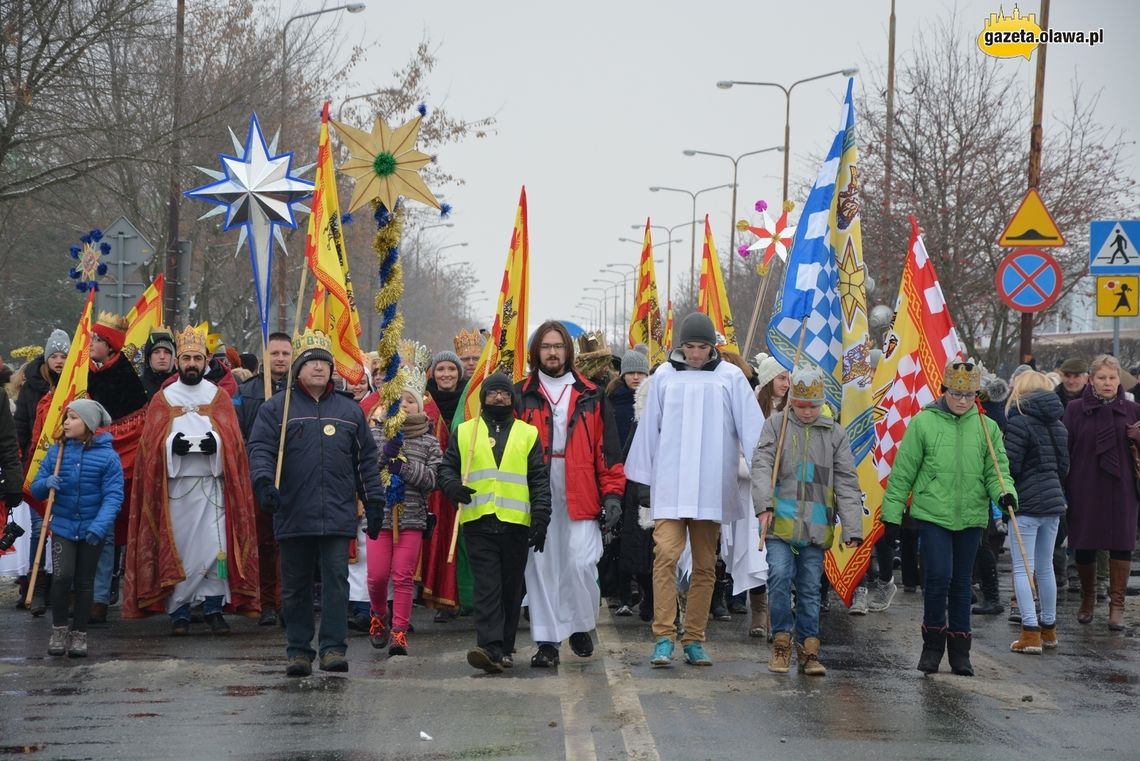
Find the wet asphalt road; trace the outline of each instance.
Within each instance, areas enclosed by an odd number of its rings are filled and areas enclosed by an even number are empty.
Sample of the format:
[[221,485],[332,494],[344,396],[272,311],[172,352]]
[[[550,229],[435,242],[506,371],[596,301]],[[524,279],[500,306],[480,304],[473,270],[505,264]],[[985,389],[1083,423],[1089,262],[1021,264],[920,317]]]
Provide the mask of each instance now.
[[[926,678],[914,669],[920,647],[921,597],[900,591],[889,611],[851,618],[837,602],[824,616],[822,660],[830,671],[823,679],[766,672],[768,645],[746,637],[747,616],[736,616],[731,623],[710,622],[708,650],[716,666],[649,669],[651,638],[647,623],[602,612],[594,658],[580,660],[563,647],[563,664],[554,672],[528,668],[533,645],[522,631],[516,669],[498,677],[473,671],[464,660],[475,640],[470,618],[434,625],[429,611],[416,608],[410,656],[393,658],[370,648],[364,635],[351,635],[348,675],[322,674],[303,679],[284,678],[284,631],[231,617],[232,636],[214,637],[197,624],[188,638],[172,639],[164,618],[124,623],[112,607],[111,624],[90,629],[91,657],[83,661],[45,656],[50,621],[13,610],[15,587],[3,578],[0,591],[0,759],[205,759],[359,761],[390,759],[922,759],[1140,759],[1140,638],[1106,631],[1107,603],[1100,603],[1093,625],[1076,625],[1077,594],[1060,592],[1059,649],[1036,657],[1008,652],[1017,630],[1002,617],[975,617],[974,679],[943,673]],[[1140,597],[1129,597],[1126,622],[1140,627]],[[1140,564],[1134,564],[1131,593],[1140,592]],[[1008,570],[1002,578],[1004,598],[1009,599]]]

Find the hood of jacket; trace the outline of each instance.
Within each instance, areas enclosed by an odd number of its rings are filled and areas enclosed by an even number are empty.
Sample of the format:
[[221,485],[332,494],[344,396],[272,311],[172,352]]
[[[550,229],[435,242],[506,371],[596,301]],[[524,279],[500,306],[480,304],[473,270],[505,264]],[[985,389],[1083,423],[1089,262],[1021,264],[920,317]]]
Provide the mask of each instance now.
[[1065,407],[1055,392],[1047,390],[1039,390],[1031,393],[1021,399],[1016,403],[1010,406],[1008,413],[1010,417],[1021,415],[1033,417],[1047,424],[1052,422],[1061,420],[1065,411]]
[[687,364],[682,348],[677,348],[668,354],[668,361],[677,371],[696,370],[713,371],[721,361],[721,357],[719,351],[713,346],[711,350],[710,358],[702,367],[695,368]]

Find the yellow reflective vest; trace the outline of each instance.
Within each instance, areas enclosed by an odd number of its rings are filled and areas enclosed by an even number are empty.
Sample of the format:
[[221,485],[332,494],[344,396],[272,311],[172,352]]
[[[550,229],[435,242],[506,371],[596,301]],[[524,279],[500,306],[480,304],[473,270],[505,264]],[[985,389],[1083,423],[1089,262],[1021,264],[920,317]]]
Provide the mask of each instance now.
[[[500,462],[496,465],[491,445],[489,427],[480,417],[460,424],[457,430],[457,445],[460,456],[460,473],[468,473],[467,459],[470,452],[471,460],[466,484],[475,491],[469,504],[459,506],[459,523],[463,524],[493,514],[502,522],[527,526],[531,524],[529,487],[527,476],[529,454],[538,438],[538,428],[519,420],[514,420],[509,431]],[[475,435],[474,450],[470,445]]]

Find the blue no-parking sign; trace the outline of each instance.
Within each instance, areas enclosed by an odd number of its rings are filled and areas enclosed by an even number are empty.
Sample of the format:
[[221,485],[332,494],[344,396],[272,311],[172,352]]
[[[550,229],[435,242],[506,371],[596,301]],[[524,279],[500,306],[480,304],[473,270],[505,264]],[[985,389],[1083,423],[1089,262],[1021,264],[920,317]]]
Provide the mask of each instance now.
[[1015,310],[1026,313],[1038,312],[1051,306],[1059,297],[1062,286],[1062,276],[1060,266],[1054,257],[1039,249],[1018,249],[1006,256],[998,266],[995,281],[998,295],[1005,304]]

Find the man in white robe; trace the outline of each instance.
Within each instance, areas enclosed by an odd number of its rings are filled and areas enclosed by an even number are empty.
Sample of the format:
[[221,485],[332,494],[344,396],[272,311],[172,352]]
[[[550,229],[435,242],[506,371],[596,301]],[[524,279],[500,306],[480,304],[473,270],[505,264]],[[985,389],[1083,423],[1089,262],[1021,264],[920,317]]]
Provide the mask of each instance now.
[[675,584],[677,563],[688,541],[692,554],[692,569],[681,642],[688,664],[712,665],[702,646],[715,577],[716,548],[721,524],[730,524],[747,516],[746,505],[739,499],[738,466],[741,454],[754,452],[764,420],[743,372],[731,363],[721,361],[715,349],[716,333],[708,316],[695,312],[684,319],[680,332],[681,348],[674,350],[654,375],[646,405],[624,465],[628,478],[650,486],[651,513],[655,523],[654,600],[653,633],[656,641],[651,663],[655,668],[672,664],[676,626],[677,598]]

